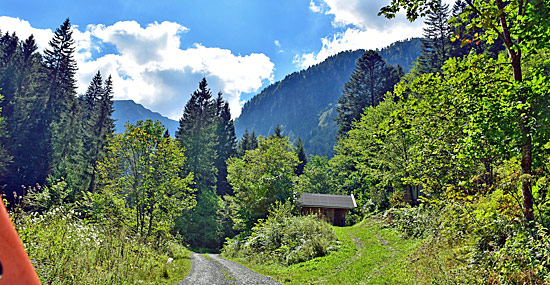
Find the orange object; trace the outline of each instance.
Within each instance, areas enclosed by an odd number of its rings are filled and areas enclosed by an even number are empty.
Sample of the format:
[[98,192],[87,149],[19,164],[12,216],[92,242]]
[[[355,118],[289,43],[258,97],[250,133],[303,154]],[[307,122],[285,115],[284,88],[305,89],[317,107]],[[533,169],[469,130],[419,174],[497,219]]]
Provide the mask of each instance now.
[[22,243],[10,219],[1,197],[0,198],[0,276],[0,285],[36,284],[40,284],[38,277],[25,251]]

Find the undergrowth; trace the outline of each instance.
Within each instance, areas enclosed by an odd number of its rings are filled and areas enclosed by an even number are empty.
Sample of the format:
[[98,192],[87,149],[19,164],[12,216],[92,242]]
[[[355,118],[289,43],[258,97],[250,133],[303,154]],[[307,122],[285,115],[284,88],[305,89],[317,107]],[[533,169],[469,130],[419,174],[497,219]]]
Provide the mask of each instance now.
[[40,214],[33,212],[24,212],[12,213],[13,220],[19,234],[31,261],[40,279],[43,284],[124,284],[142,283],[151,284],[173,284],[184,279],[190,271],[189,251],[174,240],[166,241],[160,244],[153,244],[145,240],[141,240],[134,234],[123,228],[110,227],[105,224],[89,222],[82,218],[79,213],[64,206],[56,206]]

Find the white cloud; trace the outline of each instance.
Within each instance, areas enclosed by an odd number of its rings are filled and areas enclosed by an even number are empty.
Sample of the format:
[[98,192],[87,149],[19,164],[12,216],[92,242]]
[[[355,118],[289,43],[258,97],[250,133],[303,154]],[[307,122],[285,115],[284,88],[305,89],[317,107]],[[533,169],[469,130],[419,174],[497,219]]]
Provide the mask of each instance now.
[[28,38],[31,34],[34,35],[37,44],[40,50],[44,49],[53,36],[53,32],[49,29],[41,29],[33,28],[28,21],[23,20],[18,18],[14,18],[5,16],[0,16],[0,30],[4,33],[8,32],[11,33],[16,32],[16,34],[20,40],[24,40]]
[[422,36],[422,20],[418,20],[411,24],[402,13],[399,13],[396,18],[390,20],[377,15],[381,7],[388,4],[388,0],[321,0],[322,2],[316,3],[311,0],[310,5],[310,10],[332,16],[333,18],[333,26],[343,28],[343,32],[339,32],[321,39],[322,46],[319,51],[296,55],[294,59],[294,63],[301,68],[306,68],[322,61],[330,56],[343,51],[362,49],[373,49],[382,48],[396,41],[414,37]]
[[[256,92],[265,80],[272,81],[274,66],[269,57],[263,54],[235,55],[229,50],[216,47],[208,47],[198,44],[186,49],[180,48],[181,36],[190,29],[177,23],[171,22],[153,23],[143,27],[135,21],[123,21],[109,26],[101,25],[89,25],[83,32],[74,26],[73,36],[75,40],[77,53],[75,57],[79,68],[77,75],[79,93],[84,93],[93,75],[99,70],[105,76],[112,75],[113,79],[115,99],[131,99],[174,119],[181,117],[184,106],[193,91],[197,89],[201,77],[206,77],[214,96],[219,91],[224,92],[224,98],[229,101],[233,117],[239,116],[241,109],[240,95],[244,92]],[[16,31],[20,37],[35,34],[40,49],[44,49],[53,35],[53,31],[35,29],[27,22],[16,18],[0,17],[0,27],[2,31]],[[117,49],[108,54],[102,49],[107,44]]]
[[310,10],[316,13],[320,13],[322,10],[321,6],[317,6],[317,4],[312,0],[310,0],[309,7]]
[[343,51],[362,49],[378,49],[389,45],[394,42],[415,36],[419,36],[420,31],[415,26],[397,26],[388,31],[376,30],[374,29],[362,30],[355,28],[347,28],[344,32],[336,34],[330,37],[321,38],[322,46],[321,51],[297,55],[294,59],[294,63],[301,68],[306,68],[322,61],[331,56]]

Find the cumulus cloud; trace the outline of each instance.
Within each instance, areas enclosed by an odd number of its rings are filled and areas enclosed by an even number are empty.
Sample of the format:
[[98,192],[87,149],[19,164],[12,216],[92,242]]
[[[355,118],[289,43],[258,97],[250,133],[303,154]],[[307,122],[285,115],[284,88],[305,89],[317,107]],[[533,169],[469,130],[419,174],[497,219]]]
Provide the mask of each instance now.
[[[187,49],[181,49],[181,38],[189,29],[177,23],[172,22],[152,23],[144,27],[134,21],[122,21],[109,26],[103,25],[89,25],[82,32],[78,27],[74,27],[73,35],[76,45],[78,67],[77,78],[79,87],[78,92],[84,93],[93,75],[99,70],[105,76],[109,75],[113,77],[115,99],[131,99],[176,120],[182,115],[182,111],[192,92],[196,90],[202,77],[206,77],[214,96],[219,90],[224,94],[224,98],[229,101],[233,117],[240,115],[242,104],[240,97],[241,93],[256,92],[266,80],[273,81],[274,66],[269,57],[263,54],[235,55],[229,50],[217,47],[206,47],[198,43]],[[21,37],[35,33],[40,48],[44,49],[53,35],[53,31],[35,29],[26,21],[14,18],[0,17],[0,29],[14,31]],[[113,50],[103,49],[108,44]]]
[[51,39],[54,33],[49,29],[41,29],[33,28],[28,21],[23,20],[18,18],[14,18],[5,16],[0,16],[0,30],[4,33],[8,32],[11,33],[16,32],[16,34],[19,38],[21,40],[27,39],[31,34],[34,35],[36,41],[38,46],[41,50],[47,47],[48,43]]
[[332,25],[336,27],[344,30],[321,39],[322,47],[320,51],[296,55],[293,62],[303,69],[307,67],[320,62],[330,56],[342,51],[361,49],[374,49],[384,47],[396,41],[418,36],[422,35],[422,20],[411,23],[405,18],[403,14],[398,14],[396,18],[390,20],[377,15],[381,7],[388,4],[388,0],[320,0],[317,3],[311,0],[310,5],[310,10],[317,13],[322,13],[327,15],[333,17]]

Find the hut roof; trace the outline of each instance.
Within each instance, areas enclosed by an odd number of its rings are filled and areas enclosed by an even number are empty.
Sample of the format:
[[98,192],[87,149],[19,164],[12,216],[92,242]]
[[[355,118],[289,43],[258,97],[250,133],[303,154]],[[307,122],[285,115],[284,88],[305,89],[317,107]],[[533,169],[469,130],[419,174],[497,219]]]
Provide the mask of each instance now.
[[350,209],[357,207],[353,194],[351,195],[335,195],[323,194],[303,193],[298,200],[298,205],[305,207],[335,208]]

